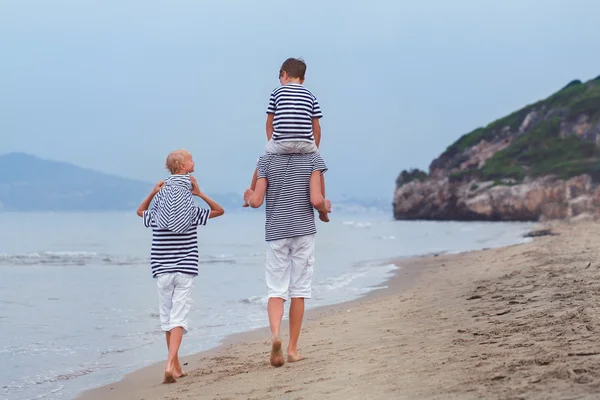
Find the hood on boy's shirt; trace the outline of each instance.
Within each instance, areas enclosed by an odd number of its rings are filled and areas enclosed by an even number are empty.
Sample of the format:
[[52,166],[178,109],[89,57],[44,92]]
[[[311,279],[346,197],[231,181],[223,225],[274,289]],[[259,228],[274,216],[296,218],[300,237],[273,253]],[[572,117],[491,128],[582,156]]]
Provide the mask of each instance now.
[[192,185],[189,174],[183,175],[171,175],[165,179],[163,188],[157,193],[150,211],[152,217],[158,228],[167,229],[175,233],[184,233],[188,231],[193,224],[195,207],[191,191]]

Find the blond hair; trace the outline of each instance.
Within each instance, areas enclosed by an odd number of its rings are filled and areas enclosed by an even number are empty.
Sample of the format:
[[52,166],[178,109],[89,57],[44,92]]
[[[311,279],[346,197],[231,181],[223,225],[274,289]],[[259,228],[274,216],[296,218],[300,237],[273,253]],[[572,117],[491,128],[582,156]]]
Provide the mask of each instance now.
[[182,169],[187,157],[191,157],[191,153],[184,149],[179,149],[171,152],[167,157],[165,165],[168,170],[173,174],[180,172]]

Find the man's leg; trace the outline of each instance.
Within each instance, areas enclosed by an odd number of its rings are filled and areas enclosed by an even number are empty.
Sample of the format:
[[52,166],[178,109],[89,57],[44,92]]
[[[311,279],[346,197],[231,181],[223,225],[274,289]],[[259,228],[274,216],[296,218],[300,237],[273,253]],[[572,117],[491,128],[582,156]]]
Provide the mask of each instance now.
[[290,339],[287,351],[288,357],[288,362],[300,361],[303,357],[298,354],[298,342],[302,325],[305,306],[304,302],[304,298],[292,298],[290,308],[289,317],[290,335]]
[[271,332],[272,346],[270,360],[271,365],[278,367],[282,366],[285,361],[282,349],[282,343],[280,333],[281,322],[284,311],[284,304],[288,291],[290,276],[290,267],[288,239],[281,239],[283,240],[267,241],[266,268],[266,281],[268,289],[268,313]]
[[284,299],[272,297],[268,301],[268,312],[271,331],[272,346],[271,350],[270,361],[271,365],[275,367],[279,367],[283,365],[285,361],[282,349],[282,341],[280,333],[280,328],[284,310]]
[[290,330],[290,340],[287,351],[288,357],[288,362],[296,362],[305,358],[298,353],[298,343],[302,325],[306,298],[310,299],[312,292],[312,280],[314,261],[315,239],[315,234],[293,238],[291,245],[291,266],[290,287],[289,289],[291,300],[289,320]]

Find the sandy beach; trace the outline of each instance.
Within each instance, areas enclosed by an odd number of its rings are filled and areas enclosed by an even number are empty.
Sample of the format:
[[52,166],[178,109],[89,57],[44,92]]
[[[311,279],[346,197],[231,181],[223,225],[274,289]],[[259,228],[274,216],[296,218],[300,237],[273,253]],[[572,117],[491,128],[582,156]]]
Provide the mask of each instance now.
[[269,366],[269,335],[265,329],[232,337],[222,346],[211,351],[184,358],[189,375],[172,385],[161,385],[163,363],[130,374],[121,381],[83,394],[81,399],[294,399],[595,399],[600,398],[600,251],[600,227],[591,222],[557,224],[551,228],[556,235],[540,237],[526,244],[463,254],[434,256],[395,261],[401,268],[385,289],[357,301],[308,312],[299,348],[307,360],[277,368]]

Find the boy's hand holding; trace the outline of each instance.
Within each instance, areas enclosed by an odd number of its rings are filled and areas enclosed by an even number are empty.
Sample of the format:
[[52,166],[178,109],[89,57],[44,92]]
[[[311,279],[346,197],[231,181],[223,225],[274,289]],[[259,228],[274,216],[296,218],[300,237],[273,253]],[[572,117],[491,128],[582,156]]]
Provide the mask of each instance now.
[[192,183],[192,188],[191,192],[192,194],[200,197],[202,194],[202,193],[199,187],[196,179],[192,176],[190,176],[190,179]]
[[197,181],[194,177],[190,175],[190,179],[192,183],[192,188],[191,193],[199,197],[207,203],[211,209],[210,213],[209,218],[214,218],[220,216],[224,214],[224,209],[213,200],[209,197],[202,193],[198,185]]
[[161,190],[164,185],[164,180],[160,180],[155,186],[152,192],[155,195]]

